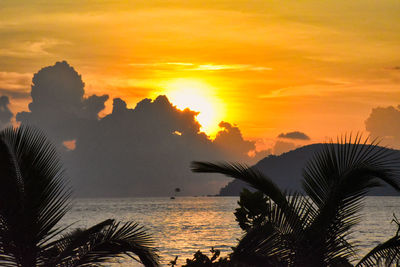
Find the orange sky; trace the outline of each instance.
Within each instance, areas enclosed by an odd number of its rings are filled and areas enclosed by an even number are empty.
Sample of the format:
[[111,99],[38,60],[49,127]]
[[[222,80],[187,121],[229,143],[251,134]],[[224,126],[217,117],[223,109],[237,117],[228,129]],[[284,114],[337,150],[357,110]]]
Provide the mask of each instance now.
[[[179,86],[195,84],[194,91],[203,91],[202,98],[209,99],[214,106],[217,118],[237,124],[246,138],[257,139],[266,146],[282,132],[301,131],[310,136],[313,142],[319,142],[346,132],[365,131],[364,122],[374,107],[400,104],[400,2],[396,0],[354,1],[338,0],[316,1],[208,1],[204,0],[180,1],[20,1],[4,1],[0,2],[0,92],[10,96],[14,111],[28,108],[31,75],[44,66],[53,65],[56,61],[67,60],[82,76],[87,94],[107,94],[125,99],[130,107],[134,107],[137,101],[160,94],[179,94]],[[189,99],[187,105],[194,108],[194,100]]]

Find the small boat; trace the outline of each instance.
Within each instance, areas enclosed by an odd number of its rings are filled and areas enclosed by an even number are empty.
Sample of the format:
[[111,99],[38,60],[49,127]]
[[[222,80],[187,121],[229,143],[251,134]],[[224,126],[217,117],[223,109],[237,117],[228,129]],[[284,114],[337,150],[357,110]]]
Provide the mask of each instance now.
[[175,199],[175,197],[173,196],[171,196],[170,199]]

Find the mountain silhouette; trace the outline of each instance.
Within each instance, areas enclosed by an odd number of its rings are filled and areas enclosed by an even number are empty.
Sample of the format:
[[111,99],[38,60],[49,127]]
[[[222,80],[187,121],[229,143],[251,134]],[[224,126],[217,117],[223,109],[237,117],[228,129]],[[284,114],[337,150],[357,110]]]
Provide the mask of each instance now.
[[[303,169],[308,161],[319,151],[323,148],[324,144],[314,144],[310,145],[307,145],[280,155],[279,156],[271,155],[261,160],[253,166],[251,168],[257,169],[272,179],[281,189],[291,191],[301,191],[301,185],[300,183]],[[242,181],[235,179],[227,184],[226,186],[220,189],[219,196],[239,196],[244,187],[254,192],[252,188]],[[371,191],[371,195],[399,195],[393,190],[385,185]],[[396,151],[395,156],[400,166],[400,151]]]

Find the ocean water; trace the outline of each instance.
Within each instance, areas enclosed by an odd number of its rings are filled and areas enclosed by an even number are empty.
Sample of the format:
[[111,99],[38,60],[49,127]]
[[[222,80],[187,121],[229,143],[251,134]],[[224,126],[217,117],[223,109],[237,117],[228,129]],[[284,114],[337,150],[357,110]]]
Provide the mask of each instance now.
[[[236,223],[233,213],[237,205],[238,197],[178,197],[172,200],[168,198],[117,198],[79,199],[75,200],[72,210],[66,216],[63,221],[64,225],[74,223],[73,227],[89,227],[106,219],[113,218],[121,222],[134,221],[144,226],[154,237],[163,264],[166,265],[177,256],[179,265],[183,264],[186,258],[191,258],[198,249],[210,256],[209,250],[213,247],[221,250],[221,255],[226,255],[232,251],[231,247],[235,245],[243,233]],[[356,227],[353,234],[354,240],[358,240],[359,256],[363,255],[373,247],[394,235],[397,229],[397,225],[391,221],[395,212],[400,220],[400,197],[367,197],[361,223]],[[140,266],[129,260],[122,259],[112,266]]]

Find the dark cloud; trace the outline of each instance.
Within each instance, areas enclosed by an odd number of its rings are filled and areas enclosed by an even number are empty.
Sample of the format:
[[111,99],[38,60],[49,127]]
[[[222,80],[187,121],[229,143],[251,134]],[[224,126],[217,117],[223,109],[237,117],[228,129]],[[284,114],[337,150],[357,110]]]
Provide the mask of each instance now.
[[55,142],[60,143],[66,140],[71,140],[75,138],[82,127],[88,127],[88,124],[93,124],[98,117],[98,112],[104,109],[104,104],[109,96],[98,96],[94,95],[84,99],[84,84],[79,74],[66,61],[62,62],[58,62],[53,66],[45,67],[33,76],[31,93],[32,101],[29,105],[30,112],[21,112],[16,115],[16,120],[20,122],[27,123],[36,124],[50,132]]
[[248,152],[255,149],[255,143],[251,141],[244,140],[239,128],[234,126],[227,122],[222,122],[218,125],[223,129],[218,132],[215,139],[213,143],[232,155],[236,155],[247,156]]
[[292,131],[294,132],[283,133],[279,134],[278,137],[279,138],[291,139],[306,140],[310,140],[310,137],[304,133],[302,132],[296,131]]
[[6,96],[1,96],[0,99],[0,128],[3,128],[11,124],[11,120],[13,116],[13,114],[10,110],[9,107],[10,101],[9,103],[9,98]]
[[34,75],[32,86],[32,101],[29,105],[29,112],[22,112],[17,115],[17,121],[34,124],[45,130],[48,134],[63,150],[63,157],[78,194],[88,196],[118,196],[171,195],[175,187],[180,187],[183,194],[198,195],[216,193],[228,179],[215,178],[215,175],[200,176],[190,172],[189,165],[192,160],[234,160],[245,161],[249,159],[247,152],[254,149],[254,142],[244,140],[238,127],[225,122],[220,124],[221,130],[213,142],[205,134],[200,132],[200,126],[194,117],[199,113],[186,109],[181,111],[171,104],[166,96],[159,96],[155,99],[143,99],[132,109],[128,108],[124,100],[119,98],[113,99],[113,108],[111,113],[102,118],[97,115],[103,108],[108,96],[90,96],[84,99],[84,84],[80,75],[66,62],[58,62],[53,66],[44,68]]
[[379,139],[383,139],[382,142],[383,145],[389,145],[397,147],[400,147],[400,106],[397,107],[389,106],[387,107],[379,107],[372,109],[371,113],[365,122],[366,130],[370,132],[371,136]]
[[98,114],[101,111],[105,108],[105,103],[108,99],[109,97],[108,95],[96,96],[98,95],[93,95],[83,100],[82,107],[82,116],[88,119],[92,119],[96,120],[99,119]]

